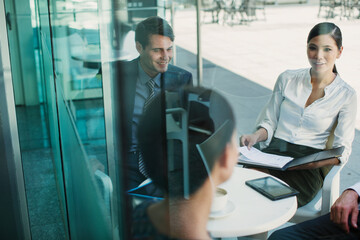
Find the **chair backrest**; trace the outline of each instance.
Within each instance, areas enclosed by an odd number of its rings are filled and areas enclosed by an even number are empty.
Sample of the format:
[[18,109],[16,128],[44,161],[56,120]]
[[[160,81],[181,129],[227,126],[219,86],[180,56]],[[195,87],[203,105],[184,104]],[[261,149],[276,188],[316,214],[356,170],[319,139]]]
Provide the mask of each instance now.
[[[339,196],[340,182],[340,173],[345,164],[333,166],[329,173],[325,177],[322,189],[318,192],[316,196],[306,205],[299,208],[290,222],[299,223],[304,221],[309,220],[327,213],[329,212],[332,205],[336,200]],[[336,119],[329,136],[326,146],[326,149],[332,149],[333,145],[334,137],[334,132],[338,122]]]
[[184,198],[188,198],[190,190],[189,189],[189,176],[188,143],[188,116],[187,112],[184,108],[178,107],[179,95],[176,93],[166,92],[166,126],[167,138],[168,162],[169,160],[168,166],[170,170],[175,169],[177,164],[182,164],[175,161],[173,157],[174,155],[174,151],[173,140],[177,140],[181,141],[183,161],[182,160],[183,168],[184,190]]
[[111,215],[111,204],[113,189],[112,181],[111,181],[110,177],[100,170],[98,169],[94,172],[94,176],[96,181],[98,185],[98,187],[101,193],[102,199],[104,203],[106,212],[106,217],[110,217]]
[[333,148],[334,136],[334,132],[337,126],[338,122],[337,120],[336,120],[333,126],[327,141],[326,145],[326,149],[331,149]]
[[223,147],[222,147],[226,142],[227,141],[223,138],[228,135],[228,131],[232,131],[229,128],[230,125],[228,120],[227,120],[206,140],[202,143],[196,145],[202,159],[207,169],[209,176],[216,159],[220,156],[223,151]]
[[207,8],[216,6],[216,2],[213,0],[202,0],[202,7]]

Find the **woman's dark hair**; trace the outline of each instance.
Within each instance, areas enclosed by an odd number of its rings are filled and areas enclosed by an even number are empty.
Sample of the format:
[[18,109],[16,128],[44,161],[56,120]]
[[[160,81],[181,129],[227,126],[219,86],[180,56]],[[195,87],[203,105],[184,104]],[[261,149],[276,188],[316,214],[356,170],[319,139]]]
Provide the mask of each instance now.
[[[189,182],[189,193],[190,195],[197,191],[203,184],[208,176],[207,167],[211,170],[218,157],[225,149],[226,144],[231,141],[232,134],[235,128],[235,119],[230,105],[223,96],[214,91],[200,87],[188,87],[171,92],[178,95],[177,106],[176,110],[180,108],[186,110],[188,118],[187,123],[189,127],[187,131],[188,135]],[[153,98],[147,107],[139,123],[138,139],[146,170],[149,176],[157,187],[161,188],[165,192],[172,198],[180,198],[184,196],[184,187],[183,174],[184,176],[183,161],[182,142],[178,140],[170,140],[166,139],[166,118],[164,112],[165,109],[162,100],[164,97],[159,94]],[[197,145],[202,143],[211,137],[226,122],[228,126],[222,142],[215,147],[218,151],[213,151],[216,156],[205,165],[197,147]],[[180,117],[178,120],[174,115],[176,121],[180,121]],[[167,145],[168,153],[165,151]],[[168,150],[171,144],[171,151]]]
[[[307,43],[309,43],[311,39],[320,35],[330,35],[334,40],[335,41],[338,48],[340,50],[342,46],[342,35],[341,31],[339,27],[333,23],[329,22],[321,22],[323,23],[319,23],[314,26],[309,33],[307,40]],[[337,73],[337,70],[335,64],[332,72]]]
[[135,33],[135,41],[139,42],[142,46],[144,49],[149,43],[149,39],[151,35],[160,35],[164,36],[169,37],[171,41],[174,41],[175,36],[174,35],[173,30],[166,20],[163,19],[157,16],[153,16],[146,19],[139,23],[136,28]]

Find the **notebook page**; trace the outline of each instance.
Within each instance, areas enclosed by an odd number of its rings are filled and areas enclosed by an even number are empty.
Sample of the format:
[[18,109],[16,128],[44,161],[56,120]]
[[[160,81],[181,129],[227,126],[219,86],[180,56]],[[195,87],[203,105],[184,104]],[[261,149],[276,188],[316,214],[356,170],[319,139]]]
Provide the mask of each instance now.
[[293,159],[292,157],[283,156],[272,154],[264,153],[257,149],[253,147],[249,150],[246,146],[242,146],[244,147],[239,147],[239,152],[241,153],[240,158],[242,160],[250,163],[259,164],[281,168]]

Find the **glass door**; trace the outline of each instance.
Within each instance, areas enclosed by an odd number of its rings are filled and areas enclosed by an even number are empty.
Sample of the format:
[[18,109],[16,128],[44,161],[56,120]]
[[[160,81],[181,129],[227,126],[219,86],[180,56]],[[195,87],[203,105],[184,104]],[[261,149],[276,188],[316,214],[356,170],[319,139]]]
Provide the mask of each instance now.
[[[24,178],[25,192],[30,229],[32,239],[48,239],[52,238],[67,239],[67,223],[64,187],[60,184],[63,180],[55,174],[55,167],[60,158],[60,150],[57,118],[56,103],[51,92],[51,86],[53,74],[49,43],[49,24],[43,24],[40,32],[39,21],[46,23],[46,15],[34,19],[34,1],[20,0],[12,1],[6,0],[2,2],[5,8],[7,24],[6,30],[9,40],[9,50],[11,70],[14,89],[14,109],[16,116],[19,139],[21,155],[21,161]],[[48,90],[45,100],[43,96],[44,90]],[[42,34],[43,38],[38,38],[38,34]]]
[[[122,78],[121,72],[111,68],[109,63],[117,60],[128,61],[136,58],[138,54],[135,48],[134,29],[141,20],[153,15],[158,15],[165,18],[167,9],[164,1],[95,0],[0,0],[5,2],[11,61],[16,109],[16,115],[20,141],[21,159],[24,173],[27,204],[32,239],[130,239],[131,203],[122,189],[123,154],[121,141],[127,137],[122,136],[119,122],[124,121],[125,117],[113,109],[130,100],[113,92],[113,82]],[[120,98],[122,102],[113,102]],[[115,121],[114,111],[117,115]]]
[[[11,68],[13,75],[17,121],[19,131],[22,162],[24,171],[26,195],[28,205],[30,225],[32,239],[119,239],[119,228],[117,222],[117,213],[113,215],[114,209],[111,205],[118,177],[109,178],[109,162],[110,160],[113,174],[116,168],[113,158],[108,160],[108,153],[114,146],[108,146],[107,139],[111,139],[111,131],[105,135],[105,110],[103,92],[104,92],[101,69],[99,14],[98,1],[91,1],[5,0],[5,6],[10,46]],[[111,114],[107,114],[107,121],[111,122]]]
[[49,28],[49,42],[45,41],[49,46],[53,67],[53,75],[46,91],[56,104],[57,120],[59,131],[58,136],[61,156],[60,161],[55,162],[58,179],[63,179],[64,194],[67,220],[70,239],[111,239],[113,235],[113,219],[111,213],[111,201],[113,189],[113,182],[109,176],[105,127],[103,88],[100,57],[100,44],[98,6],[98,1],[47,1],[39,0],[38,5],[41,12],[41,6],[47,5]]

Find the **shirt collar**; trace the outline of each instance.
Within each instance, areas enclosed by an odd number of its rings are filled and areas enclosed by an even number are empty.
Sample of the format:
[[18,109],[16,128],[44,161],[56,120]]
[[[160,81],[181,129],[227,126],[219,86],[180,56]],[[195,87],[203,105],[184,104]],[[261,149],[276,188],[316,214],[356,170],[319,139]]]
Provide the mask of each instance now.
[[[324,90],[326,92],[324,93],[331,91],[333,91],[338,85],[339,87],[339,83],[340,85],[342,80],[341,78],[339,74],[340,73],[336,73],[336,76],[332,83],[331,83],[327,86],[326,86]],[[310,68],[307,75],[307,80],[306,82],[309,87],[312,88],[311,81],[311,68]]]
[[324,90],[325,92],[329,91],[333,91],[333,90],[338,87],[341,82],[341,78],[339,74],[337,73],[336,72],[336,76],[332,83],[331,83],[327,86],[326,86]]
[[[153,79],[151,77],[146,74],[142,67],[140,63],[140,60],[138,63],[138,74],[139,80],[141,84],[146,84],[149,80]],[[155,83],[157,87],[160,87],[160,78],[161,74],[159,73],[153,78],[155,81]]]

